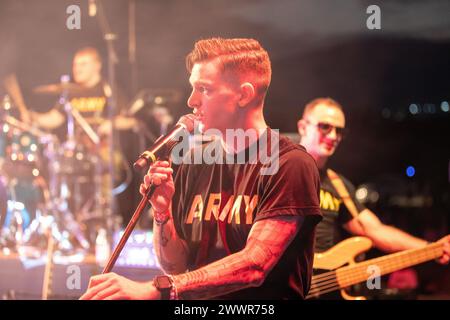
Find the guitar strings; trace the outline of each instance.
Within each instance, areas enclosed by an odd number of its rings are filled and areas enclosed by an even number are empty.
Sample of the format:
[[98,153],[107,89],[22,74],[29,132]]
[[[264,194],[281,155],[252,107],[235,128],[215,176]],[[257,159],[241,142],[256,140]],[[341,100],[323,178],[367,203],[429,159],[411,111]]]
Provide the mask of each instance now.
[[[362,263],[357,266],[350,265],[340,272],[339,277],[341,279],[353,279],[357,277],[362,275],[365,277],[367,274],[363,271],[356,271],[353,269],[361,269],[366,265],[370,265],[374,264],[373,260],[372,262],[366,262]],[[337,277],[336,271],[332,271],[314,277],[313,283],[317,285],[318,284],[325,282],[328,280],[334,280],[333,278]],[[405,257],[410,259],[410,263],[424,262],[423,261],[429,260],[429,258],[441,255],[441,250],[440,250],[434,254],[422,254],[417,256],[417,258],[413,259],[409,256]],[[396,268],[398,264],[397,262],[391,262],[387,263],[384,261],[376,261],[384,264],[385,269],[392,268],[392,267]],[[356,276],[352,276],[348,274],[351,273],[358,275]]]
[[[330,272],[325,275],[328,279],[323,279],[318,281],[314,281],[314,283],[311,287],[311,289],[307,297],[308,298],[317,295],[318,293],[323,294],[337,290],[341,288],[341,286],[337,283],[336,279],[330,279],[333,275],[334,272]],[[348,280],[348,278],[352,279],[353,278],[347,275],[344,275],[343,278]],[[365,277],[368,275],[362,272],[358,273],[361,274]],[[395,266],[395,263],[390,263],[389,268],[393,265]],[[426,262],[429,259],[425,259]],[[350,271],[352,270],[348,270],[346,271]],[[390,272],[385,272],[388,273]]]
[[[351,265],[340,271],[339,279],[346,280],[352,280],[356,278],[364,278],[368,275],[362,271],[357,271],[354,269],[361,269],[365,265],[374,265],[376,262],[380,264],[384,262],[385,274],[390,273],[388,268],[394,268],[398,267],[399,263],[393,260],[391,261],[392,257],[381,257],[376,259],[378,261],[368,261],[360,263],[356,266]],[[337,275],[336,271],[331,271],[313,277],[310,293],[309,291],[307,298],[316,295],[319,293],[324,294],[341,288],[337,280]],[[426,249],[417,254],[414,254],[414,258],[408,251],[407,253],[401,252],[398,254],[397,258],[403,257],[404,259],[409,261],[412,265],[424,262],[434,257],[442,255],[442,244],[438,243],[434,243],[422,249]]]
[[[345,267],[341,269],[340,276],[346,276],[350,272],[354,272],[353,268],[354,269],[360,269],[367,265],[374,265],[383,263],[387,266],[395,265],[398,263],[393,262],[386,264],[385,260],[389,261],[392,260],[392,257],[381,257],[379,258],[359,263],[356,265],[350,265]],[[413,261],[414,262],[415,260],[420,261],[424,259],[428,259],[430,257],[440,256],[442,253],[441,247],[440,243],[438,248],[434,248],[433,247],[434,251],[428,254],[427,252],[421,252],[418,254],[414,254],[418,257],[416,259],[412,260],[409,254],[403,257]],[[323,278],[329,278],[334,276],[335,271],[331,271],[313,277],[315,281],[325,280]],[[427,247],[428,251],[433,248]],[[401,258],[400,254],[397,258]]]

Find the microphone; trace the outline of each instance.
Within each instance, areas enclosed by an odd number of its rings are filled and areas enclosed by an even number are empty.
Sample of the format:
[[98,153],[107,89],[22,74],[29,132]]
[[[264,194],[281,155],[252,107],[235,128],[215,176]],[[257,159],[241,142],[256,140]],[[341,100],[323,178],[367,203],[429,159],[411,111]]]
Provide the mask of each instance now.
[[88,3],[88,8],[89,16],[92,17],[96,16],[97,11],[97,7],[96,2],[95,0],[89,0]]
[[179,134],[183,131],[190,133],[194,130],[195,115],[191,114],[188,114],[181,117],[177,123],[175,127],[166,134],[157,139],[153,146],[148,149],[142,153],[133,165],[136,170],[142,170],[147,166],[155,162],[158,157],[164,156],[179,142],[177,138]]

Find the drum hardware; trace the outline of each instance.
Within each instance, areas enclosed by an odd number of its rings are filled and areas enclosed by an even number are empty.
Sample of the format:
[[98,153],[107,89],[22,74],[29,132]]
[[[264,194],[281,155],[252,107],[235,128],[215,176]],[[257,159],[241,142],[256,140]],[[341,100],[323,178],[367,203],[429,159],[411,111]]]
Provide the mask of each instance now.
[[[67,202],[67,193],[61,191],[63,184],[59,176],[62,160],[60,156],[60,145],[56,136],[48,134],[6,114],[2,114],[3,126],[7,125],[18,132],[36,135],[40,144],[45,146],[44,155],[48,160],[49,186],[37,172],[33,178],[42,189],[44,200],[36,211],[36,216],[25,231],[24,222],[17,204],[22,204],[16,200],[14,187],[18,179],[24,177],[17,177],[13,166],[3,168],[8,182],[13,210],[7,228],[3,228],[0,241],[2,246],[18,252],[21,247],[35,248],[37,252],[46,247],[47,240],[46,231],[50,228],[53,236],[57,243],[57,249],[67,254],[75,250],[75,241],[84,251],[88,250],[90,246],[80,227],[73,217]],[[14,145],[5,162],[21,160],[20,152],[16,152],[17,145]],[[21,252],[30,253],[29,249]],[[64,145],[63,151],[68,146]]]
[[[85,93],[86,88],[68,82],[68,77],[62,77],[61,83],[36,87],[34,92],[41,94],[59,95],[58,101],[67,121],[66,133],[68,137],[61,143],[56,136],[38,128],[52,129],[44,126],[36,127],[37,121],[33,123],[25,121],[26,117],[22,117],[21,120],[10,115],[10,110],[17,104],[17,100],[24,102],[20,95],[15,94],[13,105],[7,95],[0,111],[0,130],[6,125],[14,139],[14,143],[8,140],[7,147],[11,148],[3,160],[0,152],[0,162],[5,162],[6,166],[0,166],[0,174],[6,178],[8,187],[13,184],[13,177],[19,180],[28,179],[38,186],[42,197],[33,213],[34,217],[27,228],[24,228],[24,218],[16,212],[11,218],[9,226],[4,232],[0,232],[0,246],[15,250],[21,247],[28,249],[34,248],[37,255],[44,253],[47,247],[48,237],[45,230],[51,230],[57,251],[62,255],[73,253],[78,249],[86,252],[95,238],[97,228],[105,227],[105,218],[113,216],[106,213],[110,208],[107,192],[117,195],[127,188],[132,178],[131,165],[122,157],[118,163],[125,169],[126,177],[125,182],[114,188],[106,190],[105,180],[107,174],[114,174],[106,167],[110,157],[103,159],[104,155],[101,150],[102,136],[111,136],[111,129],[138,131],[141,139],[142,133],[147,130],[133,115],[120,115],[113,118],[114,124],[104,119],[97,124],[91,122],[72,107],[68,97]],[[78,139],[81,133],[92,146],[92,151],[82,147],[87,145]],[[16,169],[19,162],[24,165],[23,174],[18,175]],[[87,197],[82,194],[90,183],[92,192]],[[10,80],[9,87],[20,93],[17,83],[12,86]],[[0,212],[0,223],[7,213]],[[21,149],[29,149],[33,152],[21,152]],[[30,250],[21,250],[32,255]],[[119,225],[119,219],[112,224]],[[89,228],[93,228],[95,232],[90,232]]]

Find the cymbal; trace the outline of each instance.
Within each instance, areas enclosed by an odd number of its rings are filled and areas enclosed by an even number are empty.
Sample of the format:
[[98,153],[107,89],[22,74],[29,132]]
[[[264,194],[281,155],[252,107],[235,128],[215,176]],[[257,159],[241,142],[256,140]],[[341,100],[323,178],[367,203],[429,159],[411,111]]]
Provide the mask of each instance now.
[[[129,130],[138,125],[138,123],[136,119],[135,118],[123,116],[119,115],[114,118],[114,126],[116,130]],[[108,120],[104,119],[98,130],[98,131],[100,135],[105,135],[110,133],[111,131],[111,122]]]
[[50,94],[57,95],[66,92],[70,94],[81,94],[85,92],[86,88],[74,83],[59,83],[55,84],[51,84],[38,86],[33,89],[34,92],[40,94]]

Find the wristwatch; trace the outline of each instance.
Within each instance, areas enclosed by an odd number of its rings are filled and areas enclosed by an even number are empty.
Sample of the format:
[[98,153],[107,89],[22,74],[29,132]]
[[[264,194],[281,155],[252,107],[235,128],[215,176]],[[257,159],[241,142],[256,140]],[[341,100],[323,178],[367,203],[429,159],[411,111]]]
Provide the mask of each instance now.
[[157,276],[153,279],[153,283],[156,288],[160,291],[162,300],[169,300],[171,297],[171,292],[173,288],[173,283],[172,278],[166,275],[161,275],[163,276]]

